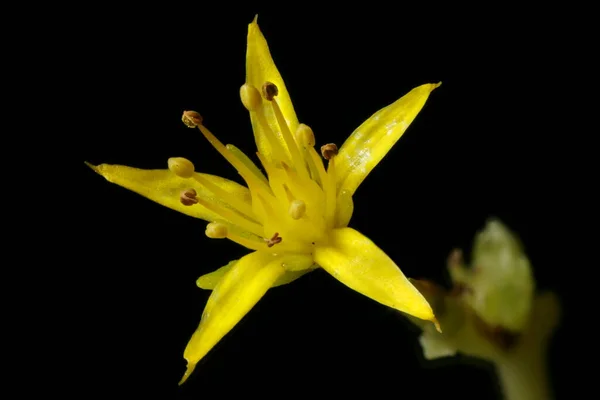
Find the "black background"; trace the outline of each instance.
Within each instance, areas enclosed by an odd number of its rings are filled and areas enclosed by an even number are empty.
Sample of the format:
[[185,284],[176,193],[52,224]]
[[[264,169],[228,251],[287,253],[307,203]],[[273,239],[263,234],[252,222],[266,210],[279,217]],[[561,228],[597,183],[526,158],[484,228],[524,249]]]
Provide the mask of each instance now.
[[[166,168],[167,157],[182,156],[191,159],[199,170],[240,181],[236,173],[198,133],[185,127],[180,120],[183,109],[197,110],[204,116],[206,125],[225,143],[233,143],[251,155],[255,148],[248,116],[237,95],[244,81],[247,26],[256,13],[274,59],[289,89],[299,120],[314,128],[318,145],[330,142],[340,144],[367,117],[422,83],[443,81],[406,133],[357,191],[351,226],[371,238],[410,276],[446,283],[445,258],[454,246],[469,250],[474,235],[491,215],[499,218],[520,235],[533,266],[539,288],[555,290],[568,307],[568,284],[560,278],[560,267],[568,263],[562,252],[569,234],[559,228],[567,217],[557,197],[568,190],[562,163],[570,151],[559,142],[566,120],[561,95],[576,77],[556,64],[556,60],[570,55],[560,25],[542,15],[511,10],[454,10],[452,16],[434,8],[418,12],[380,8],[305,10],[298,4],[282,10],[254,7],[208,10],[200,4],[175,10],[156,8],[95,10],[95,20],[79,22],[88,35],[73,68],[78,68],[95,122],[86,125],[78,140],[83,149],[78,183],[87,205],[81,216],[88,238],[76,247],[86,255],[85,267],[74,273],[84,313],[76,311],[78,326],[71,332],[72,340],[85,351],[86,367],[77,372],[82,398],[94,392],[138,397],[152,393],[158,398],[212,398],[247,394],[272,398],[298,393],[432,399],[450,395],[467,399],[498,398],[496,380],[488,369],[466,364],[423,364],[417,331],[400,315],[348,289],[320,270],[286,286],[270,290],[245,319],[200,363],[186,385],[176,386],[185,368],[183,349],[198,323],[209,292],[195,287],[196,278],[246,253],[239,245],[204,237],[205,223],[162,207],[106,181],[83,165],[83,161],[129,165],[141,168]],[[551,373],[559,399],[567,389],[569,310],[551,348]]]

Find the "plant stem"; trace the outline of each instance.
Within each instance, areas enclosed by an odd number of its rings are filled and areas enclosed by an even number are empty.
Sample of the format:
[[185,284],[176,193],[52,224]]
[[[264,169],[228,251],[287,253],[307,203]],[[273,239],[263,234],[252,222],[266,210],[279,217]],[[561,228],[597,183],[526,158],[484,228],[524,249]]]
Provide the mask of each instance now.
[[524,357],[526,354],[521,355],[517,354],[513,357],[506,358],[496,363],[496,368],[503,392],[505,400],[551,400],[552,396],[549,384],[547,366],[544,357],[538,354],[528,353],[528,357]]

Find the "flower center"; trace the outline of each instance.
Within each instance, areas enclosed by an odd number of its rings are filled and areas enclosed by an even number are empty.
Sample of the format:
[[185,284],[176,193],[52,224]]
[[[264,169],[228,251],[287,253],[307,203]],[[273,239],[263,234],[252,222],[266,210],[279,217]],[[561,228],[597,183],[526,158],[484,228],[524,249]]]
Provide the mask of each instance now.
[[[301,123],[293,135],[277,101],[278,87],[267,81],[261,89],[264,103],[257,88],[247,84],[240,88],[240,96],[243,104],[250,112],[255,114],[272,150],[269,160],[265,154],[256,153],[266,173],[267,178],[246,155],[234,146],[222,144],[203,123],[203,119],[198,112],[184,111],[182,120],[189,128],[198,128],[203,135],[224,158],[235,168],[245,181],[250,192],[251,203],[228,192],[195,172],[194,166],[189,160],[181,158],[169,158],[169,169],[179,177],[193,179],[210,191],[223,202],[223,206],[199,197],[193,189],[182,191],[180,199],[182,204],[192,206],[199,203],[219,216],[219,220],[209,223],[205,234],[211,238],[227,238],[250,249],[278,253],[311,253],[314,245],[326,241],[329,230],[348,224],[353,209],[351,195],[345,191],[338,192],[336,187],[335,158],[338,150],[336,144],[327,144],[321,147],[321,155],[327,162],[327,169],[322,159],[314,148],[315,138],[311,128]],[[267,111],[276,118],[279,132],[275,132],[267,122]]]

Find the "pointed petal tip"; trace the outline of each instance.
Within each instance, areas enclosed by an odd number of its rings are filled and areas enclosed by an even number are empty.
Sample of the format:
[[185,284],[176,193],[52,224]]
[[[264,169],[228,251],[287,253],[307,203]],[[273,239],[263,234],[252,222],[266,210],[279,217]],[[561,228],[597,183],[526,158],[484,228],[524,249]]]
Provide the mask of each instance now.
[[86,161],[84,161],[84,164],[96,172],[98,172],[98,170],[97,166],[94,165]]
[[214,282],[210,281],[210,279],[205,276],[202,276],[197,279],[196,284],[200,289],[209,290],[215,289],[214,288]]
[[259,29],[258,24],[258,14],[255,14],[255,15],[252,21],[248,26],[248,32],[250,33],[254,31],[255,29]]
[[84,161],[85,165],[86,165],[90,168],[95,172],[106,179],[110,181],[107,176],[103,173],[103,168],[104,164],[98,165],[94,165],[86,161]]
[[432,321],[436,329],[439,333],[443,333],[440,325],[437,319],[438,318],[433,317]]
[[92,164],[86,161],[84,161],[85,165],[86,165],[99,175],[104,177],[104,178],[110,182],[113,182],[108,178],[110,177],[105,174],[105,164],[95,165]]
[[437,82],[439,83],[433,85],[433,89],[435,89],[441,86],[442,85],[442,81]]
[[191,375],[195,368],[196,364],[194,364],[188,363],[186,370],[183,376],[179,382],[178,385],[182,385],[189,377]]

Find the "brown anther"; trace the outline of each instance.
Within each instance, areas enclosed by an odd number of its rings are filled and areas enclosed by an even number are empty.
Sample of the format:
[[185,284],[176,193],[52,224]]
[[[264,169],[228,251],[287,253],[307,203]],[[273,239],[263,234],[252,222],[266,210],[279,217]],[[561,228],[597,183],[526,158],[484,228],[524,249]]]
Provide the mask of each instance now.
[[263,84],[262,89],[262,95],[266,100],[271,101],[275,98],[274,97],[278,95],[278,90],[277,86],[273,83],[267,81]]
[[194,111],[184,111],[182,117],[182,121],[186,126],[190,128],[194,128],[202,124],[203,120],[203,118],[198,112]]
[[459,297],[463,295],[463,294],[468,295],[473,295],[474,293],[473,289],[465,284],[463,283],[456,283],[454,285],[449,293],[450,298],[451,297]]
[[501,326],[490,326],[475,314],[473,320],[476,330],[501,349],[505,351],[510,351],[518,344],[521,337],[520,333],[511,331]]
[[458,267],[464,264],[463,255],[462,250],[458,249],[453,249],[449,256],[448,257],[447,263],[450,268],[457,267]]
[[277,232],[276,232],[271,239],[265,239],[266,242],[268,247],[271,247],[281,242],[282,240],[282,239]]
[[338,149],[337,145],[333,143],[330,143],[325,145],[321,146],[321,153],[324,159],[329,160],[338,154]]
[[186,189],[181,192],[180,195],[180,201],[183,205],[187,206],[191,206],[198,203],[197,197],[197,193],[194,189],[190,188],[191,189]]

